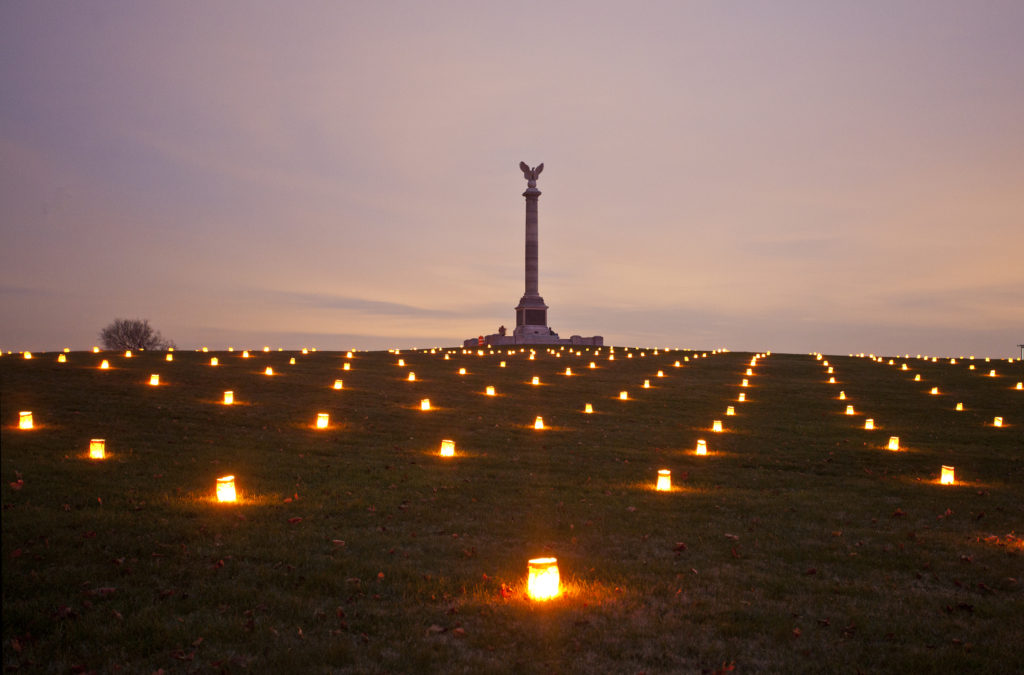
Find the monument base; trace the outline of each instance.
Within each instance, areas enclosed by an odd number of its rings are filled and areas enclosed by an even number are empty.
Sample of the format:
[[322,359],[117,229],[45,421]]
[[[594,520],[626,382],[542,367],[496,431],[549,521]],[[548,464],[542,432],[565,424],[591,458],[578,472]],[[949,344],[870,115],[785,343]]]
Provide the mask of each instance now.
[[551,328],[545,325],[517,325],[513,332],[513,337],[523,340],[539,340],[539,343],[544,343],[552,339],[556,340],[560,337]]
[[501,347],[523,345],[603,346],[603,336],[595,336],[585,337],[574,335],[567,339],[561,338],[547,327],[540,327],[546,330],[547,334],[538,334],[504,335],[498,333],[471,338],[464,341],[464,349],[474,349],[486,347]]

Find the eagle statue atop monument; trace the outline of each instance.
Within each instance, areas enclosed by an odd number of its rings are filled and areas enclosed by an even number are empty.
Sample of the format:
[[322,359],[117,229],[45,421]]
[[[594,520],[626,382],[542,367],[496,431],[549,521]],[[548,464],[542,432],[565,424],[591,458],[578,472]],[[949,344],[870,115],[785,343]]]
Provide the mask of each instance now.
[[544,164],[542,163],[531,169],[525,162],[520,162],[519,166],[528,182],[528,187],[532,188],[536,188],[536,181],[543,169]]

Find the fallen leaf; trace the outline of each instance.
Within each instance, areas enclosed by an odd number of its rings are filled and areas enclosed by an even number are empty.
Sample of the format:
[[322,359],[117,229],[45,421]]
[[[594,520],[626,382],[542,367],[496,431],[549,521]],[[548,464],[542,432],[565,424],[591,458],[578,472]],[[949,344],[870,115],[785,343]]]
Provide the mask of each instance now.
[[686,551],[687,549],[687,545],[683,542],[677,542],[673,548],[673,551]]
[[302,522],[302,517],[293,517],[288,519],[288,523],[291,524],[296,524]]

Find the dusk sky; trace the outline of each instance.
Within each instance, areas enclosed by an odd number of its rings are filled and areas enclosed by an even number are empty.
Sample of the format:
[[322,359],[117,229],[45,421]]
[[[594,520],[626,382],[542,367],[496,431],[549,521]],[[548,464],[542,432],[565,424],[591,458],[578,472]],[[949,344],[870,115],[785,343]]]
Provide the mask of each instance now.
[[145,318],[180,347],[380,348],[449,345],[514,324],[513,308],[523,293],[524,188],[519,162],[546,164],[540,180],[540,291],[550,307],[549,324],[563,336],[599,334],[610,344],[801,352],[1016,356],[1024,329],[1024,1],[684,2],[111,2],[95,2],[3,2],[0,7],[0,347],[6,350],[86,349],[113,318]]

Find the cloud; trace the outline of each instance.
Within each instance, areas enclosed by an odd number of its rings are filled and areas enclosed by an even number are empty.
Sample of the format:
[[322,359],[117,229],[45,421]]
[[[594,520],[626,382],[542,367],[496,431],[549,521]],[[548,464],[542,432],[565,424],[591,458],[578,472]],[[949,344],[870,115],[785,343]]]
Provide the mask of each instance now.
[[1019,284],[990,284],[974,286],[961,286],[894,292],[885,300],[893,308],[934,312],[949,312],[953,310],[969,310],[973,312],[979,307],[999,306],[1014,311],[1018,321],[1024,314],[1024,295]]
[[189,326],[187,344],[179,344],[179,348],[190,348],[207,345],[215,349],[222,349],[228,345],[241,349],[258,349],[265,345],[274,349],[281,348],[290,350],[305,347],[310,347],[325,351],[340,351],[354,348],[362,350],[379,350],[395,348],[429,347],[451,343],[429,335],[395,335],[370,330],[364,333],[317,331],[261,331],[257,333],[248,329],[228,329],[206,326]]
[[53,295],[52,292],[44,289],[36,288],[11,286],[7,285],[0,285],[0,295],[20,297],[33,296],[40,296]]
[[401,303],[322,293],[309,293],[287,292],[265,290],[258,293],[261,297],[274,304],[295,305],[318,309],[350,310],[373,316],[453,318],[472,316],[480,310],[465,308],[457,310],[420,307]]
[[760,256],[767,257],[805,260],[817,258],[822,258],[845,249],[853,243],[846,237],[836,235],[828,236],[814,235],[812,236],[776,238],[760,238],[746,240],[736,244],[736,248]]

